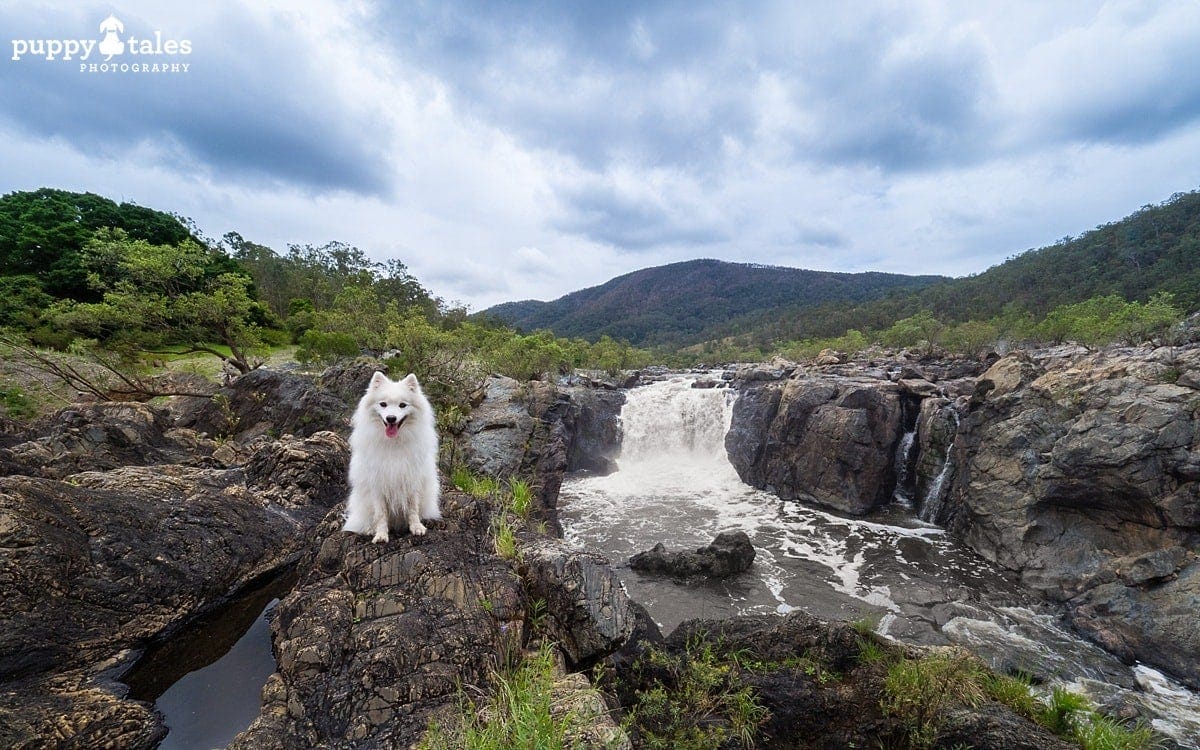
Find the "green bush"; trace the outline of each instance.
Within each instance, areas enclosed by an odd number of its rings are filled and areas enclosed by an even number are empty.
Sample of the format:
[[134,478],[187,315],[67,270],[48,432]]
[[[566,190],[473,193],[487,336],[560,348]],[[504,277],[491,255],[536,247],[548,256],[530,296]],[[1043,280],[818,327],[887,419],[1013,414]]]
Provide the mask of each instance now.
[[986,699],[981,680],[985,673],[983,666],[973,658],[951,654],[934,654],[918,659],[906,659],[895,662],[889,668],[884,684],[884,696],[880,704],[885,713],[897,719],[906,731],[910,745],[915,748],[933,748],[944,716],[948,710],[958,706],[976,707]]
[[327,332],[310,329],[303,333],[298,342],[299,346],[295,355],[297,360],[303,363],[318,362],[331,362],[341,358],[357,356],[360,352],[358,345],[353,336],[345,333]]
[[733,659],[719,659],[711,644],[696,637],[688,643],[683,654],[678,657],[652,647],[642,657],[644,665],[658,675],[645,690],[637,691],[637,702],[626,718],[626,726],[636,732],[639,746],[653,750],[707,750],[724,746],[731,741],[746,747],[753,747],[757,731],[769,717],[769,713],[759,702],[753,688],[743,684]]

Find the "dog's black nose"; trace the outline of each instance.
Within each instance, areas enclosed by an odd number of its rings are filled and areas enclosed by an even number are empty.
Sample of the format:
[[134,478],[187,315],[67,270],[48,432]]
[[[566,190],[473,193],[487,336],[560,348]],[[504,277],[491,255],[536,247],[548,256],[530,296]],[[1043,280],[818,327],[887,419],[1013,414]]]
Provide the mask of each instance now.
[[395,424],[398,419],[395,415],[387,415],[385,418],[385,422],[388,424]]

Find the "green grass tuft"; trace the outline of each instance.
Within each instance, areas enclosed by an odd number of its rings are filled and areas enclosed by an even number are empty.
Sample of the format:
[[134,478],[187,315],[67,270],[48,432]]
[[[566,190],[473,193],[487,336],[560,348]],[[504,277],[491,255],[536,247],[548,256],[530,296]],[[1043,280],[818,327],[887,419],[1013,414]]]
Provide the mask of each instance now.
[[506,560],[517,560],[520,556],[515,530],[505,514],[496,517],[494,522],[495,548],[497,555]]
[[509,495],[509,506],[514,513],[523,518],[528,518],[533,506],[533,494],[530,482],[513,477],[509,479],[508,485]]
[[552,691],[555,677],[553,645],[545,645],[535,654],[528,656],[511,669],[495,673],[493,691],[487,700],[478,705],[462,697],[458,715],[449,727],[433,725],[418,745],[419,750],[515,750],[525,748],[540,750],[564,750],[570,747],[570,737],[577,733],[582,722],[575,714],[568,712],[556,716],[552,710],[553,702]]

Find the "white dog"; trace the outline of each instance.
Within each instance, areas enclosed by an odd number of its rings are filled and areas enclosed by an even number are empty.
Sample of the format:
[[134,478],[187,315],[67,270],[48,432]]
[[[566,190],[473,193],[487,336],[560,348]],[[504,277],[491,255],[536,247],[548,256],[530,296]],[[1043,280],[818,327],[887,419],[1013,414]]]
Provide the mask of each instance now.
[[422,392],[415,374],[410,374],[399,382],[392,381],[382,373],[376,371],[353,416],[350,440],[351,456],[349,470],[350,496],[347,503],[344,530],[364,535],[373,534],[372,542],[388,542],[390,526],[406,523],[412,535],[422,535],[427,531],[421,520],[440,519],[437,461],[438,441],[432,407]]

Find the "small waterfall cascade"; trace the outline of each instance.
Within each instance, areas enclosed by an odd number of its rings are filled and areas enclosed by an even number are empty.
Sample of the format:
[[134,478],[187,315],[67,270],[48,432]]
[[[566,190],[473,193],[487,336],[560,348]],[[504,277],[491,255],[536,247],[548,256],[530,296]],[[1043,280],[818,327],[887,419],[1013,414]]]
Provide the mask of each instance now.
[[910,509],[913,500],[909,494],[912,490],[914,479],[912,468],[913,456],[916,434],[916,428],[904,433],[897,446],[894,460],[896,468],[896,485],[893,494],[893,500]]
[[954,434],[956,434],[959,422],[958,411],[949,407],[948,412],[951,416],[951,434],[947,445],[942,467],[927,489],[919,510],[919,518],[928,523],[936,523],[944,505],[945,493],[945,483],[954,467],[953,462]]

